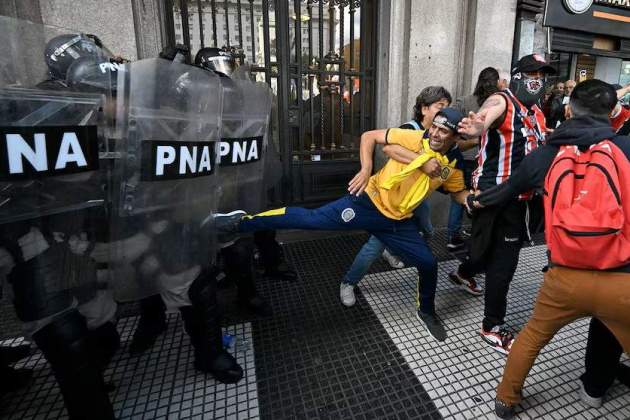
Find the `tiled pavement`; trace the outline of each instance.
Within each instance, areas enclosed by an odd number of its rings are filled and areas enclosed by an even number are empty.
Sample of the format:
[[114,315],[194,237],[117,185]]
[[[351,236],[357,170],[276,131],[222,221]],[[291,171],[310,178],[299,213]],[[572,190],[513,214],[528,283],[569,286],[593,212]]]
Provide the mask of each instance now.
[[[478,336],[483,305],[483,297],[474,297],[455,287],[446,278],[449,272],[457,268],[458,261],[440,262],[436,309],[448,329],[449,337],[444,344],[427,338],[428,334],[416,321],[414,314],[415,269],[406,269],[370,275],[365,278],[362,287],[363,294],[403,356],[427,391],[443,417],[455,419],[492,418],[494,392],[505,362],[505,356],[488,348]],[[585,409],[578,401],[578,377],[583,371],[583,360],[589,320],[583,319],[562,329],[541,354],[527,380],[524,392],[523,412],[518,417],[524,419],[592,419],[596,418],[617,419],[630,419],[630,396],[626,387],[617,383],[609,392],[607,400],[601,409]],[[516,331],[520,330],[531,313],[535,296],[542,282],[541,268],[544,264],[546,247],[542,245],[523,249],[515,278],[510,288],[507,324]]]
[[[117,387],[111,395],[117,415],[121,418],[397,418],[487,418],[504,357],[485,348],[476,334],[482,311],[482,298],[470,297],[443,280],[438,284],[437,308],[449,331],[448,341],[441,345],[428,338],[413,316],[413,288],[416,274],[414,269],[391,271],[381,260],[363,282],[356,307],[347,309],[338,303],[338,281],[366,236],[358,234],[295,243],[284,246],[287,257],[295,266],[301,278],[295,283],[260,281],[259,290],[272,304],[275,313],[271,318],[257,319],[230,311],[226,329],[239,338],[233,351],[246,371],[246,378],[237,385],[218,385],[212,378],[196,374],[192,365],[192,351],[178,315],[169,315],[169,328],[149,354],[131,358],[124,350],[136,323],[136,316],[122,317],[118,324],[123,340],[123,351],[118,352],[104,376]],[[541,355],[526,384],[523,418],[620,418],[630,418],[630,397],[625,387],[616,384],[602,410],[585,409],[577,402],[576,379],[581,372],[587,325],[585,320],[564,328]],[[0,399],[0,417],[5,418],[64,418],[63,402],[45,360],[37,353],[21,364],[35,369],[34,381],[27,390],[7,395]],[[541,279],[540,269],[544,261],[543,247],[523,249],[516,279],[511,287],[508,323],[517,330],[529,316]],[[13,343],[16,324],[9,321],[5,308],[0,313],[0,336]],[[452,254],[440,251],[440,278],[457,265]],[[444,234],[439,232],[433,244],[435,250],[444,250]],[[133,308],[126,308],[124,314],[133,314]]]

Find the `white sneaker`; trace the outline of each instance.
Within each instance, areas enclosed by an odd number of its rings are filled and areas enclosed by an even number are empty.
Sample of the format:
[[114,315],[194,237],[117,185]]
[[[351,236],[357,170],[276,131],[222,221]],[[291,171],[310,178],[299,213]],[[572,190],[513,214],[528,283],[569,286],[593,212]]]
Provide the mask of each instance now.
[[580,395],[580,400],[586,407],[599,408],[603,405],[603,397],[598,397],[600,398],[590,396],[586,391],[583,382],[580,380],[578,380],[580,385],[579,393]]
[[340,287],[340,298],[343,305],[347,307],[351,307],[356,303],[356,299],[354,291],[354,285],[349,284],[341,282]]
[[405,267],[405,264],[396,256],[392,254],[386,249],[382,252],[382,256],[389,264],[392,268],[396,269],[400,269]]

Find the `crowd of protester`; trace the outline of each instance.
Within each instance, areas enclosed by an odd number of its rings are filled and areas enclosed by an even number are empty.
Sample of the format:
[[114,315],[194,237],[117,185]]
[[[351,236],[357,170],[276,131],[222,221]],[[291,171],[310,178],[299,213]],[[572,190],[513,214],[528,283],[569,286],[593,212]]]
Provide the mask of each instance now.
[[[559,329],[578,318],[591,317],[585,360],[585,372],[580,378],[580,400],[589,407],[599,407],[615,378],[630,386],[628,367],[620,362],[621,353],[630,351],[630,139],[625,136],[630,125],[630,109],[621,100],[630,91],[630,87],[614,86],[600,80],[568,81],[555,85],[553,93],[545,98],[545,80],[556,72],[539,54],[522,56],[509,75],[489,67],[482,71],[473,94],[457,100],[454,108],[450,94],[440,86],[429,86],[420,93],[414,106],[413,120],[398,128],[365,132],[361,139],[361,171],[349,182],[348,195],[316,209],[288,207],[251,215],[237,211],[215,218],[217,229],[226,232],[249,232],[263,229],[366,230],[371,236],[340,283],[340,300],[345,307],[355,305],[357,285],[376,257],[382,252],[394,267],[401,263],[417,267],[416,316],[432,338],[443,342],[449,335],[435,309],[437,265],[428,242],[426,199],[435,191],[450,193],[454,201],[449,213],[449,249],[460,249],[462,208],[473,218],[467,257],[447,278],[470,295],[484,295],[484,314],[478,334],[491,348],[508,356],[505,372],[497,390],[495,413],[500,418],[512,418],[522,397],[523,383],[537,356]],[[543,283],[530,320],[518,336],[504,321],[509,308],[508,291],[516,270],[523,241],[531,238],[531,218],[541,205],[544,209],[545,237],[549,250]],[[383,145],[382,151],[389,158],[382,169],[373,164],[375,145]],[[485,273],[485,290],[477,283],[476,276]]]
[[[585,360],[585,372],[580,378],[580,399],[590,407],[599,407],[615,378],[630,386],[630,368],[620,362],[621,353],[630,351],[630,138],[630,107],[622,102],[630,87],[614,86],[598,80],[559,82],[546,96],[545,81],[555,71],[536,53],[521,58],[510,73],[489,67],[480,72],[473,94],[456,99],[442,86],[428,86],[416,98],[411,119],[399,127],[365,132],[361,138],[361,169],[349,183],[347,195],[316,209],[288,207],[251,215],[236,211],[215,217],[215,227],[224,234],[264,231],[277,254],[265,259],[269,274],[294,282],[296,274],[283,265],[273,231],[277,229],[364,230],[371,234],[340,283],[339,299],[346,308],[355,305],[357,287],[375,259],[382,255],[394,268],[417,267],[415,316],[433,339],[444,342],[449,334],[434,305],[438,279],[437,261],[427,240],[433,233],[428,199],[433,192],[450,193],[447,248],[452,251],[468,247],[466,259],[447,278],[471,297],[484,295],[484,312],[478,334],[493,349],[508,356],[494,407],[499,418],[511,418],[522,397],[523,383],[538,354],[560,328],[579,318],[591,317]],[[510,304],[508,296],[524,239],[531,239],[530,215],[544,203],[549,260],[531,319],[518,335],[504,323]],[[225,383],[237,382],[244,375],[237,362],[218,345],[219,335],[207,347],[200,346],[208,323],[220,334],[216,314],[200,315],[189,306],[181,312],[195,348],[195,366]],[[227,275],[238,280],[241,304],[265,316],[271,311],[253,287],[253,243],[234,250],[231,243],[222,251]],[[166,328],[165,307],[160,295],[143,300],[141,321],[133,337],[130,352],[137,354],[147,351]],[[0,366],[4,387],[24,385],[28,373],[7,366],[30,353],[27,346],[12,349],[0,348]],[[462,230],[464,212],[473,219],[469,233]],[[271,247],[257,242],[263,258]],[[480,274],[485,274],[484,289],[478,281]],[[379,163],[378,154],[383,153],[387,160]]]

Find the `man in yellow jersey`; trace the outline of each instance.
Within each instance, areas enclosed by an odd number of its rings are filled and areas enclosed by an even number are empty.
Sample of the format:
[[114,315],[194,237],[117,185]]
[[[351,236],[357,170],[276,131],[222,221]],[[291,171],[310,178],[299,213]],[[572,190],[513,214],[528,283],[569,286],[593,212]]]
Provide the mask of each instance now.
[[[374,235],[409,266],[415,266],[419,273],[417,289],[417,316],[433,337],[440,341],[445,341],[446,332],[435,313],[434,302],[437,279],[437,262],[426,242],[418,231],[417,224],[412,221],[412,211],[435,190],[440,188],[452,194],[457,201],[465,205],[468,193],[465,189],[463,172],[455,167],[456,159],[449,159],[450,151],[456,150],[457,128],[463,116],[460,111],[453,108],[445,108],[435,115],[428,139],[423,139],[424,130],[391,129],[368,131],[361,136],[361,170],[348,185],[350,194],[316,209],[307,209],[295,207],[281,208],[250,216],[241,211],[215,216],[216,229],[223,232],[248,232],[269,229],[356,230],[365,230]],[[371,177],[373,151],[376,143],[390,145],[398,145],[391,155],[396,156],[396,160],[390,159],[380,171]]]

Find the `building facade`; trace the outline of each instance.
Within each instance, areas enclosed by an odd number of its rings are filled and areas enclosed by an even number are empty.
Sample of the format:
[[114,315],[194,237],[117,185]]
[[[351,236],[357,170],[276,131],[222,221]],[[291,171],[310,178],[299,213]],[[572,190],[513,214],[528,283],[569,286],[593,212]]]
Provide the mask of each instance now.
[[[480,70],[490,65],[506,72],[520,56],[534,52],[545,54],[558,69],[558,80],[598,77],[611,83],[630,83],[630,6],[626,0],[573,1],[569,0],[347,0],[332,1],[246,0],[111,0],[105,8],[99,0],[86,0],[79,3],[68,0],[8,0],[0,3],[0,14],[97,34],[118,54],[130,59],[156,56],[165,44],[188,43],[193,54],[203,46],[230,46],[242,50],[245,63],[250,64],[257,78],[270,84],[275,95],[273,140],[279,154],[278,171],[282,171],[275,200],[303,204],[322,202],[344,193],[346,182],[358,168],[359,133],[370,128],[396,126],[410,119],[415,98],[424,86],[441,85],[450,90],[454,98],[470,94]],[[435,223],[445,223],[449,199],[437,195],[432,198]],[[585,10],[572,10],[573,5],[589,5]]]
[[581,81],[592,78],[597,78],[615,84],[625,85],[630,83],[630,2],[623,0],[560,0],[556,1],[531,0],[519,2],[529,4],[529,8],[521,10],[517,18],[517,41],[516,45],[520,52],[530,51],[547,54],[559,74],[552,80],[563,81],[570,79]]

